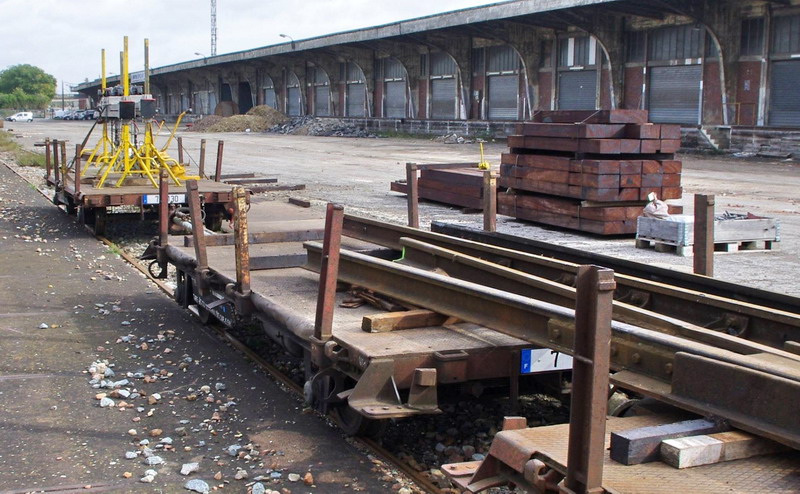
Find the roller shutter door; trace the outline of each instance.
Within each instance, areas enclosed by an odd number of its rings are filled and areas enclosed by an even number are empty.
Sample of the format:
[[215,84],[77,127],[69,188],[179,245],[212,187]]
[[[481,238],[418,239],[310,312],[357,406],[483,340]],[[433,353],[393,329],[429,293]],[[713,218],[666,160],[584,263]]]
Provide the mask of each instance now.
[[300,93],[300,87],[289,87],[287,93],[287,116],[301,116]]
[[329,96],[330,92],[328,86],[316,86],[314,89],[315,104],[314,108],[316,116],[330,116],[330,111]]
[[406,118],[406,85],[405,81],[390,81],[385,83],[385,117],[392,118]]
[[519,76],[515,74],[513,75],[500,75],[488,77],[488,118],[491,120],[516,120],[518,117],[518,98]]
[[800,86],[800,61],[782,61],[772,63],[770,90],[769,124],[773,126],[789,126],[793,127],[800,126]]
[[365,107],[366,87],[365,83],[347,84],[347,116],[356,117],[361,117],[365,116]]
[[596,109],[597,81],[597,74],[595,70],[585,70],[582,71],[559,72],[558,100],[558,110],[575,110]]
[[277,109],[277,102],[276,93],[274,88],[264,88],[264,105]]
[[649,97],[649,117],[652,122],[661,123],[675,123],[695,125],[699,124],[702,71],[702,65],[685,65],[683,66],[661,67],[652,67],[650,74]]
[[449,78],[447,79],[435,79],[431,81],[431,118],[436,119],[456,119],[456,82],[455,78]]

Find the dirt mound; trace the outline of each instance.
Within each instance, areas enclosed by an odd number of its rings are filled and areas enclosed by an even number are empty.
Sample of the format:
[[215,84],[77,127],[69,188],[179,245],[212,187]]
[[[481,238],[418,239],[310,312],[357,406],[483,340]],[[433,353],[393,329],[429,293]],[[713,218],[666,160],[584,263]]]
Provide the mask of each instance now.
[[223,117],[215,115],[205,115],[202,119],[196,120],[192,123],[191,130],[198,132],[207,132],[209,128],[223,120]]
[[247,111],[246,115],[252,115],[261,117],[265,119],[270,127],[281,124],[289,120],[287,116],[281,112],[269,106],[263,105],[256,106]]
[[236,115],[225,118],[208,128],[207,132],[240,132],[245,131],[262,132],[271,127],[265,118],[253,115]]

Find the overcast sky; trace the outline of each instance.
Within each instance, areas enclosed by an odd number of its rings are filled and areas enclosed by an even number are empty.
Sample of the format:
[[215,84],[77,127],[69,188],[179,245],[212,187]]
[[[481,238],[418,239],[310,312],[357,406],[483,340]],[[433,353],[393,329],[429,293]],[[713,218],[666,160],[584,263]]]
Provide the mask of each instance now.
[[[105,49],[108,74],[119,74],[119,54],[123,46],[123,36],[129,36],[130,72],[143,70],[143,45],[145,37],[150,40],[150,64],[154,67],[200,58],[196,53],[210,56],[210,0],[0,0],[0,17],[3,21],[0,31],[0,70],[19,64],[31,64],[54,76],[61,83],[74,84],[99,78],[101,70],[101,49]],[[286,42],[279,34],[287,34],[296,40],[498,2],[480,0],[217,0],[217,55]]]

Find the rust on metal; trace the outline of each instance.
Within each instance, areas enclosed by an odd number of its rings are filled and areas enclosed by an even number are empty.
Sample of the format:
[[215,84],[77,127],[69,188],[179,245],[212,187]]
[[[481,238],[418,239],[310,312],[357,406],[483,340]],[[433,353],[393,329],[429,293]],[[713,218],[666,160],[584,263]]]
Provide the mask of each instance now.
[[46,179],[49,183],[51,173],[51,169],[52,165],[51,160],[51,143],[50,138],[45,138],[45,155]]
[[497,197],[497,178],[491,170],[485,170],[483,174],[483,226],[485,231],[490,232],[496,231]]
[[182,137],[178,136],[176,140],[177,140],[178,157],[178,161],[179,165],[184,163],[184,151]]
[[247,215],[248,207],[248,192],[242,187],[235,187],[234,192],[235,216],[235,231],[234,235],[235,241],[237,286],[240,294],[249,295],[251,290],[250,285],[250,262]]
[[200,148],[198,166],[198,174],[202,180],[205,176],[205,168],[206,146],[206,139],[201,139],[200,144]]
[[713,277],[714,269],[714,211],[715,199],[714,195],[707,195],[695,194],[694,199],[694,245],[693,249],[694,253],[694,260],[693,264],[695,273],[711,277]]
[[216,161],[215,173],[214,180],[218,182],[221,181],[222,165],[223,161],[223,157],[224,141],[220,140],[218,143]]
[[80,198],[81,178],[81,162],[82,144],[76,144],[76,147],[74,161],[74,193],[76,201]]
[[580,266],[577,279],[577,296],[575,312],[575,328],[574,356],[573,363],[568,463],[570,467],[566,479],[566,488],[575,493],[601,493],[605,437],[605,419],[607,412],[608,389],[610,365],[610,348],[613,292],[615,288],[614,274],[612,270],[589,266]]
[[187,199],[189,206],[192,223],[192,234],[194,238],[195,256],[197,264],[197,269],[201,279],[197,280],[198,288],[201,295],[205,295],[208,289],[203,278],[204,273],[208,273],[208,264],[207,251],[205,243],[205,235],[200,200],[198,192],[198,184],[196,180],[186,180]]
[[418,165],[414,163],[406,163],[406,170],[407,196],[408,220],[408,226],[415,228],[419,228],[419,213],[418,204],[419,200],[418,193]]
[[329,203],[327,207],[324,239],[321,256],[319,290],[317,301],[314,336],[318,340],[324,342],[329,340],[332,335],[333,316],[336,300],[336,288],[339,266],[343,216],[343,206]]

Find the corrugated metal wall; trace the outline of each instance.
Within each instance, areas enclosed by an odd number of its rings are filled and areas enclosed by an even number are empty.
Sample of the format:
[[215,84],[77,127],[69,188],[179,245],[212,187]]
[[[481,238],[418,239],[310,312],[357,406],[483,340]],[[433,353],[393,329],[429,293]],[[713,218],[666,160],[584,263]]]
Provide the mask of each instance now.
[[596,109],[597,89],[597,74],[596,70],[578,70],[576,71],[565,71],[559,72],[558,79],[558,110]]
[[775,126],[800,126],[800,61],[777,61],[772,64],[770,89],[769,124]]

